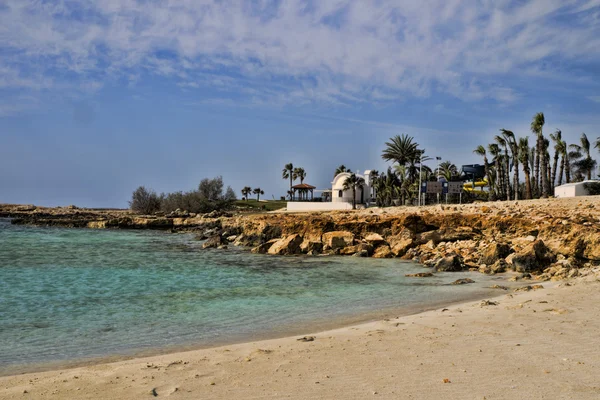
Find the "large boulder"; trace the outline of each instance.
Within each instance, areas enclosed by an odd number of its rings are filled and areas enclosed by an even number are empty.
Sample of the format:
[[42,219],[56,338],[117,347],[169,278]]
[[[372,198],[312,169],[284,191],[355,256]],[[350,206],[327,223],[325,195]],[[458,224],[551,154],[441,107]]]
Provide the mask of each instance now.
[[274,239],[267,242],[261,244],[251,249],[251,253],[258,254],[267,254],[269,250],[279,239]]
[[202,247],[203,249],[212,248],[218,248],[219,246],[226,245],[228,242],[222,236],[217,234],[217,235],[212,236],[207,240],[203,243]]
[[322,234],[322,241],[324,245],[331,249],[339,249],[343,248],[347,246],[352,246],[354,241],[354,236],[351,232],[345,231],[334,231]]
[[371,256],[373,253],[373,247],[371,244],[367,243],[361,243],[352,246],[348,246],[344,248],[340,249],[339,254],[342,255],[354,255],[357,253],[366,254],[366,256]]
[[414,214],[409,214],[401,221],[401,226],[409,230],[413,233],[420,233],[438,229],[438,227],[427,223],[425,221],[420,215]]
[[376,233],[369,233],[364,238],[366,242],[376,246],[385,242],[385,240],[380,234]]
[[380,245],[382,246],[377,247],[374,253],[373,254],[373,258],[392,258],[393,254],[389,246],[387,245]]
[[507,244],[503,243],[498,243],[494,242],[485,249],[482,253],[482,255],[479,261],[479,264],[492,265],[496,263],[499,259],[505,259],[509,255],[511,251],[511,247]]
[[441,258],[437,261],[434,266],[435,271],[442,271],[455,272],[463,270],[463,263],[461,257],[455,254]]
[[544,243],[542,240],[536,240],[515,255],[512,259],[512,263],[515,270],[519,272],[540,272],[556,261],[556,257]]
[[404,256],[407,252],[409,250],[415,246],[414,240],[410,238],[401,238],[401,239],[390,242],[391,251],[395,257],[400,257]]
[[303,239],[299,234],[294,234],[282,239],[276,241],[268,250],[268,254],[277,255],[290,255],[302,253],[301,252],[300,244],[301,246]]

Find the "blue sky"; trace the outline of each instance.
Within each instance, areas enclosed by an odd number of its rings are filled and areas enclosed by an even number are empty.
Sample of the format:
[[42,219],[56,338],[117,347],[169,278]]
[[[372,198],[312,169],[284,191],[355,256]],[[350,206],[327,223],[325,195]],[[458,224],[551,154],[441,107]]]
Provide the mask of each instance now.
[[569,142],[575,142],[583,131],[591,138],[600,137],[600,0],[531,0],[359,1],[331,0],[308,1],[126,0],[82,1],[0,0],[0,202],[125,207],[132,191],[141,184],[159,191],[190,190],[203,178],[219,175],[238,192],[243,186],[262,187],[268,199],[285,194],[288,183],[280,178],[285,162],[306,168],[308,182],[322,189],[328,186],[336,166],[343,164],[354,169],[386,169],[380,155],[389,136],[405,133],[415,137],[430,156],[442,156],[458,165],[481,162],[471,151],[479,144],[488,144],[501,127],[512,130],[519,136],[528,135],[532,115],[542,110],[546,116],[546,134],[559,128]]

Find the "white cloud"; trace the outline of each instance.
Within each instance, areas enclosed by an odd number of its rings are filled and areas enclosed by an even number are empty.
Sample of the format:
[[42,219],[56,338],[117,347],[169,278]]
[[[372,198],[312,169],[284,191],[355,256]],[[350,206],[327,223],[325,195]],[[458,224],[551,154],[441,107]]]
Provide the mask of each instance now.
[[545,74],[562,74],[551,61],[559,57],[562,65],[571,61],[600,63],[600,24],[598,0],[533,0],[528,2],[451,0],[441,2],[320,0],[312,2],[288,0],[276,7],[272,1],[246,1],[187,0],[160,2],[125,0],[65,2],[41,2],[33,0],[6,0],[0,10],[0,42],[7,55],[0,60],[0,88],[79,90],[84,82],[94,82],[94,88],[107,81],[124,78],[134,85],[146,73],[169,77],[186,90],[207,87],[244,97],[254,102],[279,104],[321,102],[342,105],[360,102],[392,102],[408,96],[427,97],[438,91],[468,101],[492,100],[502,104],[519,98],[519,88],[510,84],[510,78],[526,71],[535,71],[542,62],[549,62]]

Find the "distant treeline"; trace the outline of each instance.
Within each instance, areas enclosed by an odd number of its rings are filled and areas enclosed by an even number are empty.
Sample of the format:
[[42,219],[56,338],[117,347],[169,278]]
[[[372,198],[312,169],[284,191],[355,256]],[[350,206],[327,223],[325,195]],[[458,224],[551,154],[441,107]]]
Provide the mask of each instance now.
[[143,186],[138,187],[133,193],[129,205],[132,211],[141,214],[153,214],[159,211],[166,213],[170,213],[177,210],[185,211],[193,213],[207,213],[216,210],[223,210],[231,207],[236,198],[235,192],[228,186],[224,191],[224,185],[221,175],[212,179],[205,178],[200,183],[197,190],[185,192],[180,191],[171,193],[161,193],[159,196],[153,189],[148,189]]

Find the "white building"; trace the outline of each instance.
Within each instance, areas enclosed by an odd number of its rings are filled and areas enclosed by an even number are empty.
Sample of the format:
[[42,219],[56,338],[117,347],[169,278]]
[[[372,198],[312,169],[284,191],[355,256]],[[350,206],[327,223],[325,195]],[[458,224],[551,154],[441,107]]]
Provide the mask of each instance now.
[[586,196],[590,194],[587,191],[584,186],[587,182],[588,183],[600,182],[596,180],[590,180],[581,182],[564,184],[559,186],[556,186],[554,190],[554,196],[558,198],[571,197],[582,196]]
[[[344,190],[343,187],[346,180],[352,173],[350,172],[344,172],[337,175],[332,182],[332,188],[331,201],[334,203],[343,202],[348,203],[352,203],[352,189]],[[371,175],[371,170],[366,170],[364,174],[356,173],[356,176],[364,179],[365,183],[362,188],[356,188],[355,198],[356,204],[363,204],[374,201],[373,177]]]

